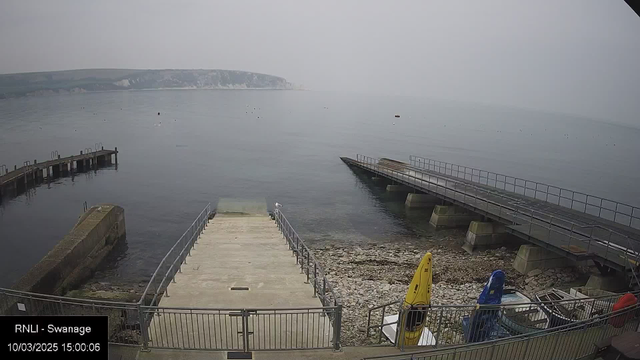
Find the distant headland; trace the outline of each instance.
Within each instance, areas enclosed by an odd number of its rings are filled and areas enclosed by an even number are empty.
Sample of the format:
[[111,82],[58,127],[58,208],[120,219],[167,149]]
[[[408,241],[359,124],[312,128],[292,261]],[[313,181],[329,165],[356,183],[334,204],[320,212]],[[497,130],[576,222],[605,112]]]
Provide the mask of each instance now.
[[276,89],[287,90],[296,88],[284,78],[276,76],[251,72],[231,70],[177,69],[153,70],[119,69],[83,69],[59,71],[6,74],[0,74],[0,99],[25,96],[34,96],[52,94],[77,93],[97,91],[160,89]]

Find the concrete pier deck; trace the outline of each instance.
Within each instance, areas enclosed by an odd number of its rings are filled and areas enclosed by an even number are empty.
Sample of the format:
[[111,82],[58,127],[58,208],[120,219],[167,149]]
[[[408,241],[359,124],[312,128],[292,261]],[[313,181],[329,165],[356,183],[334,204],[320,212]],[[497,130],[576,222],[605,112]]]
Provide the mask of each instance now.
[[[306,276],[302,274],[276,225],[266,213],[262,215],[233,215],[217,214],[198,241],[187,260],[187,264],[182,266],[182,272],[175,275],[175,283],[171,283],[168,288],[169,297],[163,297],[160,304],[164,307],[258,308],[322,307],[320,301],[313,297],[313,290],[310,284],[306,283]],[[247,286],[250,290],[230,290]]]
[[[573,260],[579,261],[591,259],[614,269],[625,271],[632,266],[637,267],[637,259],[640,252],[640,230],[636,228],[562,206],[550,203],[543,199],[528,196],[458,178],[451,175],[442,174],[434,170],[420,168],[411,164],[389,159],[375,159],[360,155],[356,159],[340,158],[348,165],[367,170],[376,176],[438,198],[505,225],[507,231],[523,239]],[[629,213],[628,220],[633,225],[639,220],[637,212],[634,207]]]
[[171,348],[237,351],[330,348],[334,342],[333,333],[334,309],[323,308],[319,299],[314,296],[313,288],[302,273],[277,226],[267,213],[265,205],[264,213],[248,213],[241,211],[218,212],[198,240],[194,247],[162,298],[148,330],[150,346],[154,348]]

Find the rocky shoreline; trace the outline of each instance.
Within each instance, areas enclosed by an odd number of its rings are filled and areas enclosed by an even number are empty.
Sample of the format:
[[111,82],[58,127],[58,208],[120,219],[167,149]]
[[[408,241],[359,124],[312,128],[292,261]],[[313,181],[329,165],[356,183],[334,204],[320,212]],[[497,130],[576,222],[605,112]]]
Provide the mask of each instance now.
[[491,272],[501,268],[506,274],[506,286],[517,288],[531,296],[541,290],[551,288],[567,288],[584,278],[589,269],[579,268],[550,269],[543,272],[535,271],[527,275],[522,275],[511,267],[517,252],[517,247],[480,251],[470,255],[460,248],[462,241],[461,237],[449,235],[439,239],[420,239],[420,241],[411,241],[353,246],[330,245],[314,249],[314,254],[325,270],[327,277],[335,286],[343,301],[343,310],[342,343],[348,346],[367,345],[378,340],[366,338],[367,315],[370,308],[402,299],[422,257],[427,251],[433,254],[433,274],[432,305],[458,304],[474,304]]
[[[342,344],[346,346],[368,345],[377,343],[378,336],[367,338],[366,334],[368,311],[373,307],[402,300],[419,262],[427,251],[433,254],[433,272],[432,305],[464,305],[475,304],[478,296],[492,271],[502,269],[506,274],[506,286],[516,288],[531,296],[542,290],[555,287],[565,290],[572,286],[583,285],[589,272],[588,268],[573,268],[551,269],[544,271],[535,270],[524,276],[512,268],[519,244],[490,250],[478,251],[471,255],[461,249],[464,239],[464,231],[442,231],[425,237],[409,238],[395,238],[383,244],[348,244],[313,242],[313,253],[325,271],[328,280],[332,282],[342,299],[343,309]],[[118,283],[95,281],[84,284],[80,289],[69,292],[67,296],[90,299],[129,302],[134,303],[141,297],[147,283]]]
[[77,289],[68,292],[65,296],[94,300],[98,300],[122,302],[135,303],[139,301],[143,294],[147,283],[142,282],[138,283],[115,283],[102,281],[98,282],[87,282]]

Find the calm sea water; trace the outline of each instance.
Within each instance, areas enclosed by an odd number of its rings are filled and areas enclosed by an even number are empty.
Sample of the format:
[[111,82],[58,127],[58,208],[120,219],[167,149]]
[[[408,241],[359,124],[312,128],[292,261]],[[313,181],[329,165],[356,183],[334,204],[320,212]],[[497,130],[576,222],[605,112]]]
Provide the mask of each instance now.
[[105,148],[119,147],[119,167],[65,179],[0,204],[0,286],[10,286],[58,242],[68,232],[82,212],[83,204],[114,203],[125,207],[128,238],[115,251],[107,267],[96,276],[113,281],[141,281],[148,278],[166,252],[208,202],[215,206],[219,198],[265,199],[270,205],[276,201],[284,204],[283,211],[308,242],[374,242],[414,236],[418,220],[429,216],[416,211],[408,215],[399,200],[390,198],[362,180],[340,161],[339,157],[360,154],[406,160],[412,154],[472,166],[554,184],[640,206],[640,142],[640,130],[566,115],[415,98],[290,91],[237,91],[169,90],[102,93],[0,100],[0,163],[12,167],[26,160],[47,160],[54,149],[64,157],[101,142]]

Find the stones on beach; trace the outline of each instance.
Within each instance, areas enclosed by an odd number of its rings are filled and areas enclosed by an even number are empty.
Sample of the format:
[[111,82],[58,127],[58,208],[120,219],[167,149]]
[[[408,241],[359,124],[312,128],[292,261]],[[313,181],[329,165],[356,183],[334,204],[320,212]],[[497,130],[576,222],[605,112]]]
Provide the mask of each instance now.
[[[334,284],[343,301],[343,309],[342,344],[349,346],[355,346],[376,343],[378,336],[367,338],[366,331],[368,312],[370,308],[403,299],[420,260],[428,250],[433,254],[433,272],[432,305],[451,305],[474,304],[482,290],[487,279],[493,270],[502,269],[507,273],[506,286],[521,289],[531,296],[541,290],[576,280],[580,274],[579,269],[569,268],[558,270],[552,269],[538,272],[534,270],[525,276],[512,269],[512,264],[518,250],[505,247],[468,254],[457,246],[451,246],[452,241],[439,239],[427,242],[423,239],[418,242],[397,242],[381,244],[337,245],[327,245],[313,250],[315,256],[325,270],[328,280]],[[398,309],[397,305],[387,309],[392,314]]]

